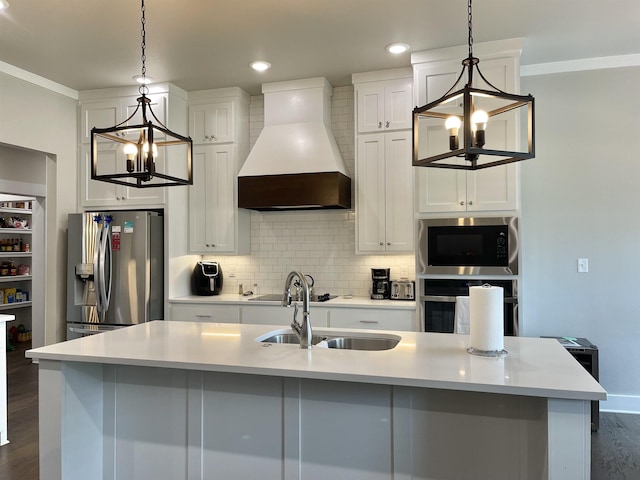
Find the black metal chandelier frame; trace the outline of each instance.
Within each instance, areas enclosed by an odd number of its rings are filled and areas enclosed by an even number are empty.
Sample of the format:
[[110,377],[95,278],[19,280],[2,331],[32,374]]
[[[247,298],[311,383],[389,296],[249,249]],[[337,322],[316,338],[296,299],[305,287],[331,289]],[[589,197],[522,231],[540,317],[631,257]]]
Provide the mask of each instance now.
[[[477,170],[524,160],[535,157],[535,128],[534,99],[532,95],[518,95],[504,92],[487,80],[480,70],[478,58],[473,56],[472,17],[472,1],[468,0],[468,57],[462,60],[462,70],[451,88],[440,98],[421,107],[416,107],[413,111],[413,166],[469,170]],[[472,120],[475,104],[475,97],[496,99],[502,105],[486,112],[489,121],[494,117],[519,108],[526,108],[527,134],[527,151],[515,151],[484,148],[485,140],[485,131],[473,129]],[[420,134],[419,123],[420,119],[434,119],[444,122],[452,116],[457,117],[463,130],[461,146],[456,132],[449,137],[449,150],[442,153],[437,153],[425,158],[420,158],[419,150]],[[473,87],[475,70],[478,75],[491,90]],[[461,98],[462,114],[453,114],[447,111],[447,105],[459,104]],[[467,82],[462,89],[453,91],[464,76],[467,71]],[[463,163],[454,160],[458,158],[464,158]]]
[[[192,139],[169,130],[157,117],[151,107],[151,101],[147,95],[149,90],[146,84],[146,31],[145,2],[141,0],[141,7],[141,37],[142,84],[139,89],[141,95],[137,100],[137,105],[133,113],[122,122],[112,127],[104,128],[93,127],[91,131],[91,179],[101,181],[138,188],[150,188],[193,184],[192,157]],[[122,173],[98,174],[99,139],[122,145],[126,156],[126,172]],[[156,170],[156,157],[160,148],[182,145],[186,148],[186,178],[169,175]],[[136,115],[141,112],[142,124],[127,125]],[[155,123],[148,119],[147,112],[149,112]],[[151,180],[160,178],[164,181],[151,182]],[[165,158],[166,163],[170,160]]]

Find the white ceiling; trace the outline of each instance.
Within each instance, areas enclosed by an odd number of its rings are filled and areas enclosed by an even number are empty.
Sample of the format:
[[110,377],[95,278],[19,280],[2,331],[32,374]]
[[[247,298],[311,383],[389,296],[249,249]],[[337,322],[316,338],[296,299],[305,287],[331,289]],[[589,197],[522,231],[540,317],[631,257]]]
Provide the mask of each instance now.
[[[416,51],[467,44],[467,4],[462,0],[146,0],[147,37],[147,74],[159,82],[171,82],[188,91],[237,85],[252,94],[259,94],[261,83],[324,76],[335,86],[351,84],[351,73],[410,66],[410,54],[393,57],[383,49],[391,42],[406,42]],[[132,85],[132,77],[140,73],[140,2],[136,0],[71,0],[61,1],[9,0],[10,8],[0,13],[0,60],[78,91]],[[473,5],[473,34],[475,43],[519,37],[523,39],[522,65],[640,53],[640,0],[480,0]],[[248,68],[248,63],[257,59],[268,60],[273,68],[260,75]]]

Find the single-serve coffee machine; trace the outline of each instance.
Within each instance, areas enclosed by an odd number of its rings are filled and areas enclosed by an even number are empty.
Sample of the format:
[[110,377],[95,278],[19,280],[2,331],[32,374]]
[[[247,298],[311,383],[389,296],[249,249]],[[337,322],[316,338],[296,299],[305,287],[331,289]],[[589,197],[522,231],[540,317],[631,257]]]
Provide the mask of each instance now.
[[372,276],[372,282],[371,299],[379,300],[384,299],[390,299],[391,295],[390,270],[389,268],[371,268]]

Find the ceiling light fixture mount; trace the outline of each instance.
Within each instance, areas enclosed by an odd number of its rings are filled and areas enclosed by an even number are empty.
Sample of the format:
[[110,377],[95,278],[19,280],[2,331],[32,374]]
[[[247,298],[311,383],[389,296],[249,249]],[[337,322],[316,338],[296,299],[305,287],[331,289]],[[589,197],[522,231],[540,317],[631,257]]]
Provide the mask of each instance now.
[[[106,128],[91,128],[91,179],[138,188],[145,188],[187,185],[193,185],[192,158],[192,139],[170,131],[156,116],[151,108],[151,101],[147,95],[149,91],[146,80],[146,58],[145,1],[141,0],[141,37],[141,57],[142,67],[138,103],[133,113],[124,121],[112,127]],[[161,172],[157,169],[158,165],[164,165]],[[171,170],[177,172],[173,175],[167,174]],[[179,165],[181,158],[184,165]],[[153,121],[147,118],[148,113]],[[142,123],[133,124],[138,121]]]
[[[472,0],[468,0],[468,57],[462,61],[462,70],[454,84],[441,98],[413,110],[413,166],[475,170],[521,161],[535,157],[534,98],[530,94],[526,96],[506,93],[489,82],[479,69],[479,59],[473,56],[472,15]],[[525,123],[527,134],[526,149],[518,147],[517,142],[509,141],[507,131],[523,132]],[[459,85],[466,71],[468,80],[461,89],[454,91]],[[483,89],[476,86],[480,79],[483,83]],[[476,71],[479,77],[473,77]]]

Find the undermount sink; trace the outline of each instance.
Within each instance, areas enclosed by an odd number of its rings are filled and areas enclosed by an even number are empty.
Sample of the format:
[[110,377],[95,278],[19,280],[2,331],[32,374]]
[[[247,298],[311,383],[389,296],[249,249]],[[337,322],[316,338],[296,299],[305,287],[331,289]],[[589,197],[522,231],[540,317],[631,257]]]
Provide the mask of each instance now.
[[[396,335],[382,334],[371,335],[354,333],[342,334],[337,332],[313,334],[311,345],[316,345],[321,342],[325,342],[317,348],[325,347],[331,349],[357,350],[366,351],[380,351],[393,349],[402,338]],[[299,344],[299,340],[295,333],[284,331],[278,331],[276,332],[271,332],[256,339],[258,342],[273,344]]]

